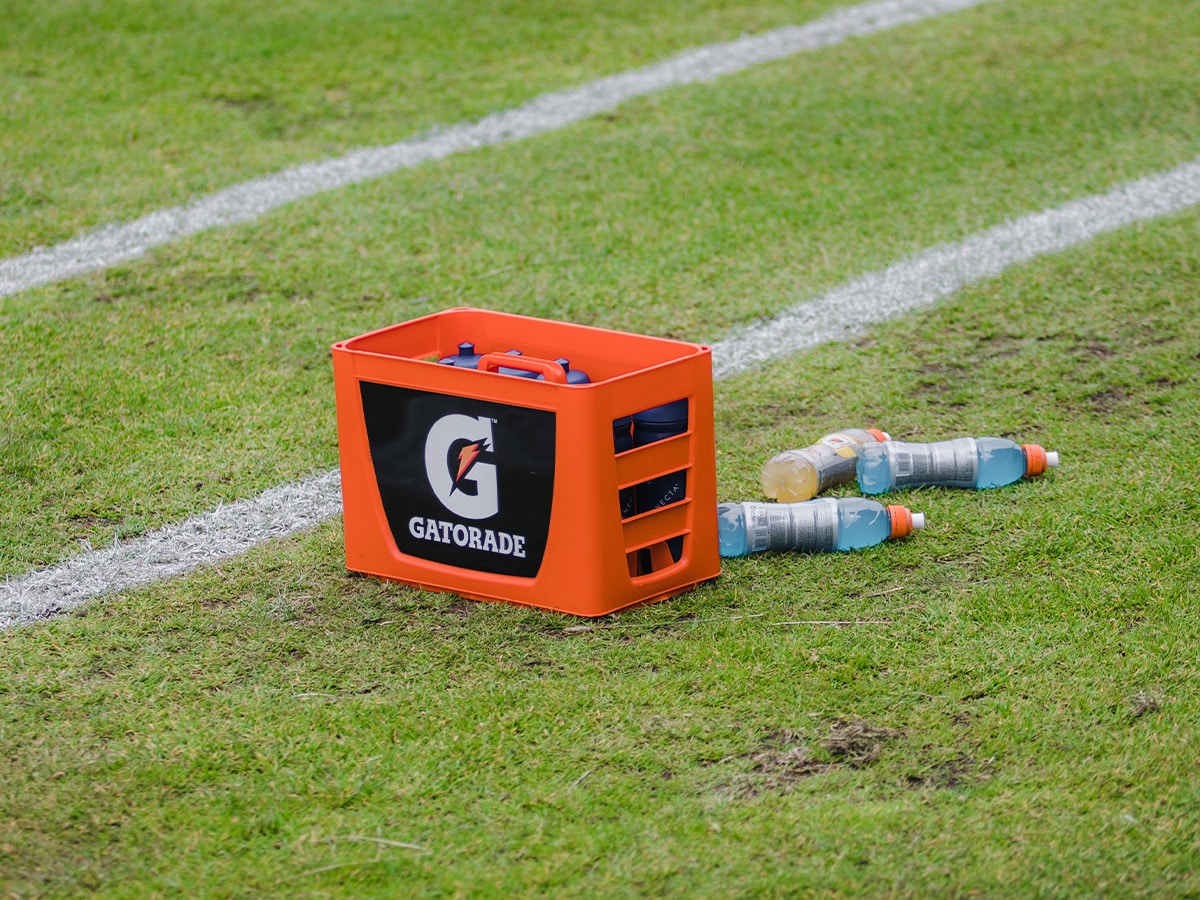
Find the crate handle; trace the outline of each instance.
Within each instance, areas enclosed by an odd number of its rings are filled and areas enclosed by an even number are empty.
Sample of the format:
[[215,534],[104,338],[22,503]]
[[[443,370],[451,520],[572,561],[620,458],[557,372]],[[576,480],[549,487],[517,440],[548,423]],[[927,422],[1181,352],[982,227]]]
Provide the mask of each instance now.
[[533,372],[543,375],[546,381],[563,384],[567,384],[567,375],[562,365],[554,361],[525,356],[518,356],[500,352],[493,352],[482,356],[478,362],[478,368],[483,371],[495,371],[501,367]]

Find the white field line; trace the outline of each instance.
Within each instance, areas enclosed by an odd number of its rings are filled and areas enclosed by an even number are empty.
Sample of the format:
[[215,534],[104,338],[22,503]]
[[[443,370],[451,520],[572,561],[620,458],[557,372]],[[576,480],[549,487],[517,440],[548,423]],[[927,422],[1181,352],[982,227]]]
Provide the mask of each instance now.
[[862,332],[865,326],[933,303],[967,285],[997,276],[1009,267],[1080,244],[1096,236],[1138,222],[1184,210],[1200,203],[1200,157],[1172,170],[1120,185],[1103,194],[1091,196],[1004,223],[955,243],[936,246],[878,272],[868,274],[777,315],[737,331],[713,347],[714,377],[718,378],[744,371],[756,364],[829,341],[842,340]]
[[[936,246],[879,272],[872,273],[740,331],[713,346],[714,377],[721,378],[744,372],[767,360],[862,332],[868,325],[931,304],[965,286],[1001,274],[1006,268],[1066,249],[1123,226],[1200,206],[1200,157],[1167,172],[1120,185],[1111,191],[1016,219],[960,241]],[[76,556],[57,566],[8,579],[0,587],[0,629],[33,622],[70,610],[93,597],[154,582],[245,551],[269,539],[296,534],[340,513],[340,475],[334,470],[294,484],[281,486],[128,542]]]
[[116,542],[106,548],[84,552],[58,565],[5,580],[0,586],[0,629],[44,619],[75,608],[91,598],[173,577],[243,552],[272,539],[290,536],[318,525],[341,512],[340,473],[336,469],[298,482],[275,487],[253,498],[239,500],[183,522],[166,527],[126,542]]
[[161,210],[125,224],[111,225],[59,244],[0,261],[0,297],[140,257],[153,248],[208,229],[250,221],[291,202],[463,152],[543,134],[609,111],[623,102],[672,87],[705,81],[851,39],[977,5],[988,0],[878,0],[836,11],[810,23],[696,48],[643,68],[602,78],[573,89],[543,95],[520,107],[491,114],[476,122],[458,124],[390,145],[360,149],[338,158],[303,165],[242,183],[184,205]]

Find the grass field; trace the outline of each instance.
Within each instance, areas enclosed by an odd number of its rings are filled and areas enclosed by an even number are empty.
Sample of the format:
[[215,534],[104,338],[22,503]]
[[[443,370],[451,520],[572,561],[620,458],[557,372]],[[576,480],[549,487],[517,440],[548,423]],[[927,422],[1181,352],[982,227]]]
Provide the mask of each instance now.
[[[100,599],[71,615],[0,632],[0,885],[10,896],[797,896],[1189,896],[1200,893],[1200,612],[1197,607],[1200,210],[1134,225],[962,291],[933,309],[716,383],[719,497],[756,500],[762,461],[844,425],[876,425],[907,441],[996,433],[1060,450],[1063,465],[1045,477],[990,492],[915,490],[888,499],[927,512],[929,527],[911,539],[852,554],[725,560],[719,580],[666,602],[593,621],[433,594],[346,574],[340,520],[180,578]],[[0,575],[13,577],[336,465],[331,342],[462,303],[705,342],[921,250],[1200,156],[1200,5],[1189,0],[999,0],[708,82],[662,92],[541,137],[464,154],[287,206],[253,223],[201,234],[119,267],[0,298]],[[824,15],[832,3],[552,4],[298,4],[281,14],[259,4],[0,3],[0,255],[11,256],[283,167],[472,118],[696,45]]]

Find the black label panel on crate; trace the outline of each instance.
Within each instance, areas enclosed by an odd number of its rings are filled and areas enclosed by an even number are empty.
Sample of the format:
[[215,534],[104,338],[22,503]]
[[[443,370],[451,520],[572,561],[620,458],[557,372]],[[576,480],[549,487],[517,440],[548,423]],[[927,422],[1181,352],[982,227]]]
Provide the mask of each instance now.
[[536,577],[546,548],[553,495],[556,425],[555,412],[362,381],[361,395],[372,464],[390,530],[400,552],[419,558],[488,573]]

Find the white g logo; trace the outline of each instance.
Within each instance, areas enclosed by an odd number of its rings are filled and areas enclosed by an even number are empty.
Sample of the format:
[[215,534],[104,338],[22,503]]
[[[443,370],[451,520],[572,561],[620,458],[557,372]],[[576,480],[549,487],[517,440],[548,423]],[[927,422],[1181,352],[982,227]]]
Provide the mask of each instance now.
[[[450,414],[436,421],[428,433],[425,445],[425,466],[430,485],[439,501],[450,511],[464,518],[478,520],[496,515],[499,510],[496,468],[494,464],[478,462],[480,452],[493,450],[492,420],[485,416],[475,417],[459,414]],[[452,473],[447,457],[453,444],[459,441],[465,441]],[[475,488],[474,495],[468,494],[461,489],[465,484]]]

